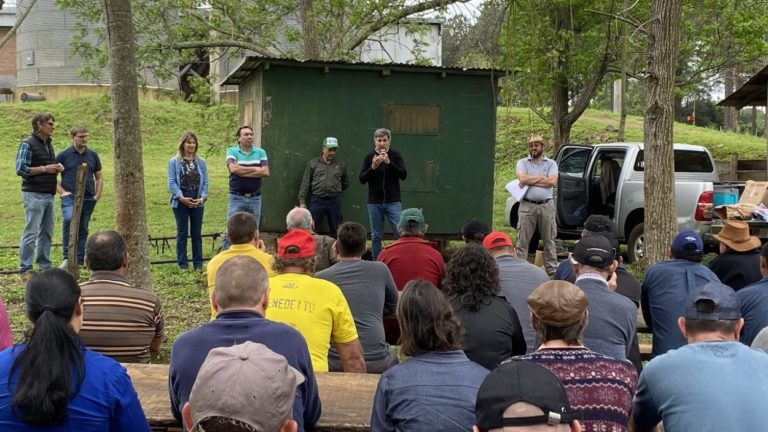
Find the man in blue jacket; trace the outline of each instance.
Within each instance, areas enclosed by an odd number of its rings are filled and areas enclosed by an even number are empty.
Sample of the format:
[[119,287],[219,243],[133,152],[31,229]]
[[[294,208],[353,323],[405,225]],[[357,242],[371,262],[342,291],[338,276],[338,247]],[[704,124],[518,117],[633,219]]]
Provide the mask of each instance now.
[[169,390],[172,412],[177,421],[182,422],[182,408],[188,400],[197,375],[209,351],[214,348],[230,346],[248,341],[260,343],[287,359],[288,364],[304,375],[305,381],[296,387],[296,396],[293,407],[293,419],[297,421],[299,431],[312,428],[320,417],[321,407],[315,376],[306,342],[299,332],[287,325],[267,320],[264,315],[268,302],[268,279],[265,269],[253,258],[246,256],[235,256],[224,262],[216,273],[216,285],[212,298],[218,313],[216,319],[181,335],[173,345],[169,370]]

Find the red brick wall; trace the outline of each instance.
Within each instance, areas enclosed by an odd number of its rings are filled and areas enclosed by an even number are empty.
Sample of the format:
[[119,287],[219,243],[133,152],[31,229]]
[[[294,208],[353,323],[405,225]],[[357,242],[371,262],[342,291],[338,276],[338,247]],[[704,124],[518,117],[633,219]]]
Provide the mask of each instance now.
[[[16,75],[16,36],[14,35],[11,39],[7,41],[5,45],[0,50],[0,75]],[[0,39],[4,38],[10,28],[6,27],[2,27],[0,30]]]

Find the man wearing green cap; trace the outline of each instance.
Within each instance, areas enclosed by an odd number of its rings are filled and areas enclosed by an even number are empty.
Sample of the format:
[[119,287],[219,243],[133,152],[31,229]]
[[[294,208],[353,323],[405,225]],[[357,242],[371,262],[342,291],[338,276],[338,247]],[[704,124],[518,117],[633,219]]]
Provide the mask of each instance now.
[[349,183],[346,166],[344,162],[336,158],[336,154],[338,147],[338,140],[334,137],[327,137],[323,140],[322,155],[311,159],[307,164],[298,195],[300,207],[309,209],[318,232],[323,219],[327,218],[330,236],[336,238],[336,232],[343,219],[342,215],[340,193],[349,187]]
[[[384,248],[378,256],[377,260],[387,265],[391,273],[398,291],[402,291],[408,282],[415,279],[423,279],[439,287],[445,274],[445,266],[443,258],[435,243],[424,239],[428,226],[421,210],[417,208],[408,208],[401,212],[397,228],[399,235],[398,239]],[[397,344],[399,336],[399,331],[396,319],[385,319],[385,332],[387,343]]]

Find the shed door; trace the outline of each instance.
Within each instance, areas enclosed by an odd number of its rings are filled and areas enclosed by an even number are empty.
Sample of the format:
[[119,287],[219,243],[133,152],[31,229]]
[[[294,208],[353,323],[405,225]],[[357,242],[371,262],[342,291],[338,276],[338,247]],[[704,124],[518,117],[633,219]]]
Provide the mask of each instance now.
[[557,223],[558,227],[567,229],[578,228],[586,217],[589,194],[587,172],[587,168],[593,149],[592,147],[572,146],[566,146],[561,148],[556,157],[559,172],[557,186]]

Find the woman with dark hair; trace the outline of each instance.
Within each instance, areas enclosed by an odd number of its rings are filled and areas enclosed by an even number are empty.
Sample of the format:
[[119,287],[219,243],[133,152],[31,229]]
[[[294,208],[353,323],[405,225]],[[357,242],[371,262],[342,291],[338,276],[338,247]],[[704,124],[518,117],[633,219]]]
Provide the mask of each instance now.
[[168,188],[171,193],[171,205],[176,221],[176,247],[177,263],[180,268],[188,269],[187,244],[187,238],[191,236],[193,265],[196,270],[201,269],[203,264],[202,243],[202,224],[204,212],[204,203],[207,199],[208,187],[208,178],[206,162],[197,155],[198,147],[198,141],[196,135],[190,131],[186,131],[182,136],[178,148],[178,153],[168,161]]
[[501,297],[497,296],[500,288],[497,264],[491,255],[478,243],[469,243],[454,254],[446,267],[446,275],[442,285],[448,299],[464,330],[464,340],[463,349],[469,359],[491,370],[495,369],[502,361],[512,356],[526,354],[526,343],[518,316],[514,308]]
[[34,325],[26,336],[25,342],[0,352],[0,430],[91,431],[150,431],[136,393],[124,368],[117,362],[85,348],[79,340],[78,333],[82,325],[82,304],[79,284],[68,272],[58,269],[49,269],[33,276],[27,283],[25,296],[27,316]]
[[374,401],[370,430],[378,432],[396,431],[401,432],[417,431],[422,432],[462,432],[470,430],[475,422],[474,409],[478,388],[489,371],[469,360],[460,349],[462,336],[460,325],[442,293],[432,283],[422,280],[412,280],[405,286],[397,307],[397,312],[401,334],[400,343],[401,352],[411,358],[383,373],[379,381]]

